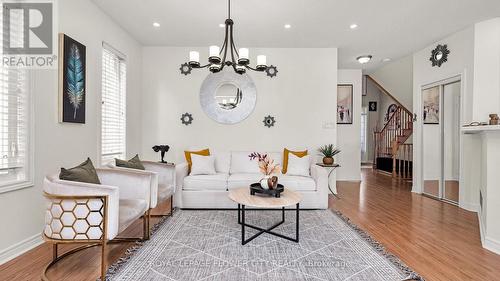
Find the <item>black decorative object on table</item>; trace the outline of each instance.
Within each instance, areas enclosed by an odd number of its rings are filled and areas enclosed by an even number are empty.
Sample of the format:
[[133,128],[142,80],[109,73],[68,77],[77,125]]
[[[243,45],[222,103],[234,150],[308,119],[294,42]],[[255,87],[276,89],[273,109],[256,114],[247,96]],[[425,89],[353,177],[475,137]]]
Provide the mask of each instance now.
[[170,147],[167,145],[156,145],[151,148],[156,152],[161,152],[161,163],[166,163],[168,162],[164,161],[165,153],[168,152]]
[[255,195],[256,193],[261,194],[268,195],[273,197],[280,198],[280,194],[284,191],[284,187],[282,184],[278,184],[276,189],[263,189],[260,184],[261,183],[254,183],[250,185],[250,193],[251,195]]

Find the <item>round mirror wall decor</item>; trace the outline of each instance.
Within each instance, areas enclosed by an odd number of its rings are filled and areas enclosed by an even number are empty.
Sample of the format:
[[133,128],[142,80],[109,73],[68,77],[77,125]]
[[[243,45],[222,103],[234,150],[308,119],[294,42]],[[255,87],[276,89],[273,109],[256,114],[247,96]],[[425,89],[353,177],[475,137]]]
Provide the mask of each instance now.
[[443,63],[447,62],[450,51],[447,47],[446,43],[445,45],[439,45],[433,50],[432,51],[430,59],[431,60],[433,68],[435,66],[441,67]]
[[212,119],[221,124],[236,124],[246,119],[253,111],[256,105],[257,93],[255,85],[251,77],[246,74],[239,74],[230,70],[224,70],[220,72],[209,74],[202,84],[200,91],[200,101],[203,111]]

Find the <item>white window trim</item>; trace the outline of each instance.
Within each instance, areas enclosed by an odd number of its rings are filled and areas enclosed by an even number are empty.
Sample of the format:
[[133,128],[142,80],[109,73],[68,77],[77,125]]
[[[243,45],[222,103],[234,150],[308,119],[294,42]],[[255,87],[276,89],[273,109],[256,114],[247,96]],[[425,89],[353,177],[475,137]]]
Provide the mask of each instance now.
[[34,110],[34,105],[33,98],[32,89],[34,89],[34,78],[36,77],[32,71],[26,69],[26,79],[28,82],[26,91],[27,91],[26,95],[28,99],[28,104],[29,116],[26,121],[29,122],[27,132],[27,144],[26,149],[29,151],[26,153],[28,160],[27,158],[26,173],[26,180],[4,185],[0,185],[0,194],[10,192],[27,188],[34,187],[35,161],[35,153],[34,149],[35,139],[34,121],[35,123]]

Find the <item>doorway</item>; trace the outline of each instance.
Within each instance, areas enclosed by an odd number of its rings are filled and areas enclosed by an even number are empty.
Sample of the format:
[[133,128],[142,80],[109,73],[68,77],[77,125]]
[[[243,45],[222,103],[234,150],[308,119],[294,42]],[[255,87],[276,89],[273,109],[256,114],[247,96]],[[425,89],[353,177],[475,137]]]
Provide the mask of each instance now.
[[422,88],[422,100],[423,120],[422,124],[423,156],[423,193],[428,196],[455,204],[459,203],[460,179],[460,137],[461,103],[461,82],[460,78],[457,78],[427,86]]

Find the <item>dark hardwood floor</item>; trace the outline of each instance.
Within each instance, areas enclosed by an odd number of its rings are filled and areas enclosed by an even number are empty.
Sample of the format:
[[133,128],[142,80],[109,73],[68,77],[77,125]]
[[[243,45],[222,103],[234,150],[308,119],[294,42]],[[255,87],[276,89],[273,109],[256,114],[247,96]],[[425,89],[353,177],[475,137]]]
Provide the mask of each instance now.
[[[340,199],[330,197],[330,207],[340,211],[412,268],[428,280],[500,280],[500,256],[481,248],[477,215],[454,206],[412,193],[409,183],[393,181],[390,177],[377,174],[370,169],[363,169],[361,183],[339,182],[338,187]],[[49,245],[44,244],[0,267],[0,280],[38,280],[43,267],[50,261],[52,252]],[[99,275],[99,248],[93,248],[72,256],[57,265],[48,275],[54,280],[95,280]],[[129,244],[111,245],[107,263],[113,263],[133,244]],[[132,236],[141,236],[141,222],[137,221],[125,234]],[[166,211],[170,208],[168,203],[161,208]]]

